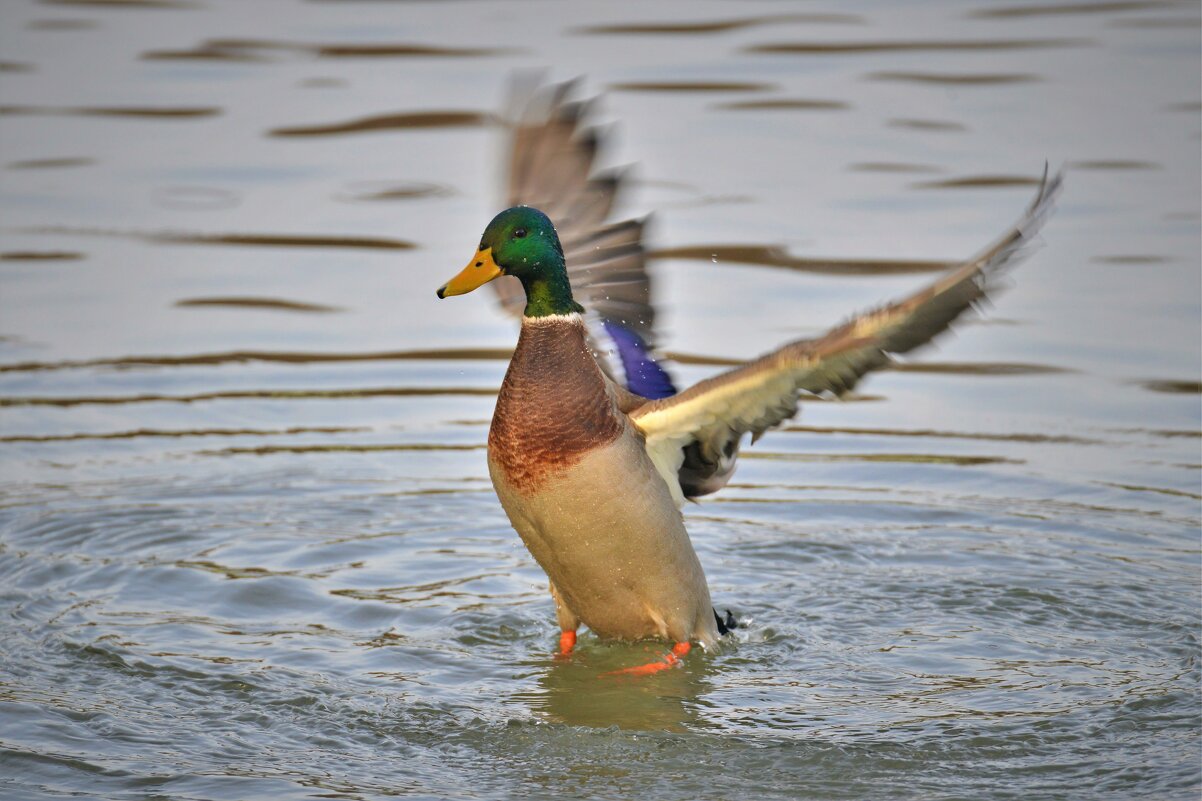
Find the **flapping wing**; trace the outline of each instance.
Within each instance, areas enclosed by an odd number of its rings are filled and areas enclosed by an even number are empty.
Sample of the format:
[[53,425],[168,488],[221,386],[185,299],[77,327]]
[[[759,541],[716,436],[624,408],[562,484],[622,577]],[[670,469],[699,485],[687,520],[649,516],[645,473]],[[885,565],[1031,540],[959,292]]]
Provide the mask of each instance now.
[[[654,312],[642,238],[645,220],[607,221],[622,182],[622,172],[594,173],[594,164],[604,136],[587,122],[590,103],[570,100],[573,84],[541,87],[529,80],[515,83],[505,118],[511,136],[505,198],[506,206],[527,205],[541,209],[555,223],[564,251],[574,297],[590,312],[590,330],[600,351],[610,357],[609,371],[635,393],[652,399],[675,393],[670,378],[655,359]],[[517,279],[504,277],[492,282],[503,308],[518,317],[524,307],[524,294]]]
[[1063,182],[1059,173],[1049,179],[1046,170],[1037,196],[1019,221],[988,248],[928,286],[905,299],[858,316],[818,338],[793,342],[739,367],[705,380],[673,397],[656,400],[633,411],[630,416],[646,436],[648,453],[673,490],[679,484],[678,500],[710,493],[724,486],[731,475],[742,435],[752,433],[753,440],[770,428],[794,416],[801,393],[842,395],[852,389],[864,375],[889,363],[893,353],[905,353],[931,340],[964,312],[978,305],[997,285],[998,278],[1027,255],[1033,240],[1049,214]]

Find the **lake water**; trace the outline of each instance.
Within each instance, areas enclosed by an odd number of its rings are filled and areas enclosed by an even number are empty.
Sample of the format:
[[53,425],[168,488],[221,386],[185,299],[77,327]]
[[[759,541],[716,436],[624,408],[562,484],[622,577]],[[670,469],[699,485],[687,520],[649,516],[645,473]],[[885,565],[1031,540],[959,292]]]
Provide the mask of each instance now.
[[[1202,479],[1200,377],[1200,22],[1197,2],[648,3],[12,0],[0,6],[0,790],[4,799],[755,798],[1197,798],[1202,781],[1200,646]],[[509,526],[488,482],[483,443],[515,329],[486,292],[439,303],[433,291],[464,264],[498,204],[502,138],[493,118],[515,71],[544,67],[550,81],[583,76],[580,96],[603,95],[597,119],[614,127],[606,165],[634,164],[621,214],[654,214],[649,236],[662,342],[685,384],[929,281],[923,261],[967,258],[1020,215],[1046,162],[1066,167],[1066,188],[1036,252],[984,315],[862,385],[847,403],[809,403],[794,424],[748,448],[732,486],[685,511],[717,603],[746,621],[735,640],[645,681],[601,680],[600,672],[644,660],[663,646],[607,644],[585,634],[572,661],[551,660],[557,632],[544,578]]]

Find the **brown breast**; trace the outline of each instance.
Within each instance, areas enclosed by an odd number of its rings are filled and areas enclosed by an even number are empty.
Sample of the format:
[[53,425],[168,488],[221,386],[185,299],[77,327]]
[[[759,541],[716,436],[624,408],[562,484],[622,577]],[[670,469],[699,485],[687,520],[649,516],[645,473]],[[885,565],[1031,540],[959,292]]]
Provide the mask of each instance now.
[[488,441],[490,459],[503,470],[509,483],[519,492],[532,493],[557,472],[578,462],[589,450],[613,441],[624,428],[602,375],[587,346],[583,323],[577,318],[524,319],[520,338],[498,397]]

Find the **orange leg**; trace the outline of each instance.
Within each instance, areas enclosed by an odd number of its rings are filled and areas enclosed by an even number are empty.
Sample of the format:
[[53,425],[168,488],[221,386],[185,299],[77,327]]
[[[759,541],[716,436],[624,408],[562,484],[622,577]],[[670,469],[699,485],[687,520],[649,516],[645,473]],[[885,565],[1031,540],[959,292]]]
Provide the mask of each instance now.
[[687,642],[680,642],[675,644],[671,652],[665,655],[662,660],[642,665],[631,667],[609,672],[602,675],[634,675],[641,676],[650,675],[677,665],[691,651],[691,644]]
[[559,649],[556,655],[557,658],[566,658],[571,654],[575,646],[577,638],[576,630],[565,630],[561,632],[559,643]]

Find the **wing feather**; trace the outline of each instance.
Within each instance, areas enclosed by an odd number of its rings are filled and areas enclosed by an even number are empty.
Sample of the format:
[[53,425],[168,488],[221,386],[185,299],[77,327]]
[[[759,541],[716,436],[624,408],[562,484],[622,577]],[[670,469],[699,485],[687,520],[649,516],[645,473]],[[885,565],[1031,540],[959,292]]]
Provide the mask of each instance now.
[[[643,240],[646,220],[606,223],[626,174],[621,171],[595,172],[595,163],[604,143],[604,133],[588,123],[592,103],[571,101],[574,83],[545,87],[531,80],[515,82],[504,118],[511,136],[505,195],[507,205],[530,205],[543,210],[555,223],[564,253],[574,297],[588,310],[589,334],[603,369],[633,391],[657,397],[675,390],[656,356],[655,319]],[[491,282],[503,310],[518,317],[526,303],[520,283],[510,276]],[[633,374],[626,368],[638,364],[639,371]],[[616,325],[620,339],[613,336]]]
[[889,364],[892,354],[905,353],[930,341],[966,311],[979,305],[997,285],[1000,277],[1030,252],[1033,240],[1050,213],[1062,184],[1061,173],[1048,178],[1046,168],[1039,192],[1020,220],[993,244],[926,287],[900,301],[857,316],[820,337],[789,343],[755,360],[701,382],[675,396],[649,402],[629,415],[646,438],[647,450],[679,500],[712,492],[724,485],[733,472],[741,439],[749,432],[754,438],[795,415],[801,394],[840,396],[852,389],[868,373]]

